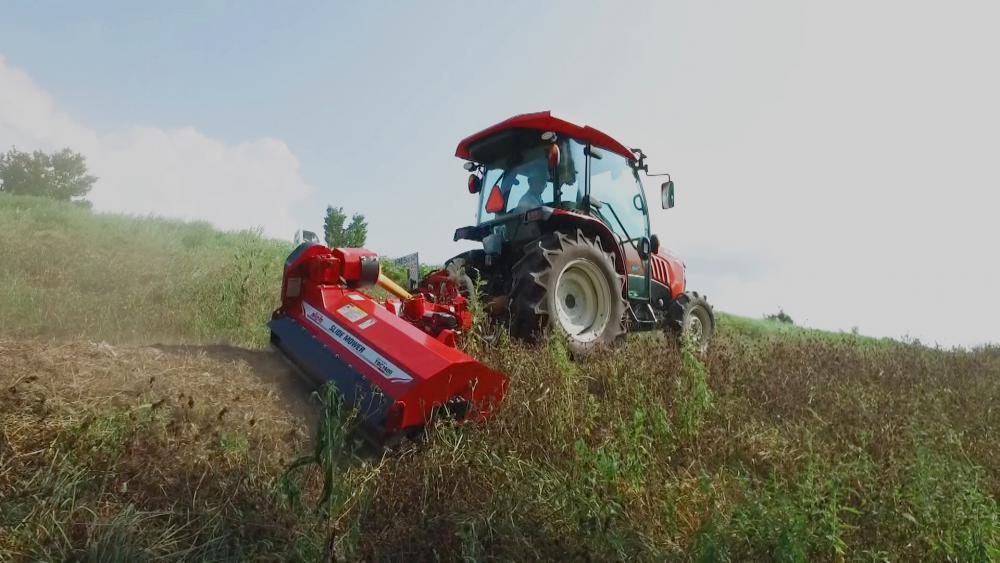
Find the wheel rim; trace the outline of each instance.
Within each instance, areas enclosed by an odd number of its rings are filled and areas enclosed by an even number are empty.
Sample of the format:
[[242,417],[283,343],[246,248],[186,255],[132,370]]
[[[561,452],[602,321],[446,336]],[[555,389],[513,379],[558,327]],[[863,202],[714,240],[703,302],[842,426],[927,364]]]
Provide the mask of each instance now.
[[561,328],[569,335],[580,342],[589,342],[595,340],[604,332],[610,317],[610,286],[599,267],[593,262],[583,259],[577,259],[568,263],[559,274],[555,292],[557,317]]
[[686,332],[692,345],[699,350],[704,350],[707,345],[707,339],[706,331],[711,322],[707,317],[707,313],[703,310],[696,307],[690,312],[686,329]]
[[700,345],[703,335],[703,324],[701,319],[696,315],[692,315],[689,322],[688,331],[689,336],[693,344]]

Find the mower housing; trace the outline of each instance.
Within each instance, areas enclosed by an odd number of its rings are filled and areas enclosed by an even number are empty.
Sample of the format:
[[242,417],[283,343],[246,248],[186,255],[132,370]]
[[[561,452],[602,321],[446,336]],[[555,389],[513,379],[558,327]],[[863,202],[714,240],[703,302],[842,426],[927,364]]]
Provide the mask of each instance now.
[[[421,294],[397,303],[388,300],[386,307],[359,290],[379,282],[378,256],[365,249],[331,249],[315,243],[303,243],[287,258],[282,286],[282,302],[269,323],[272,345],[315,383],[333,382],[346,405],[357,410],[364,434],[376,440],[423,427],[438,411],[463,420],[485,418],[502,399],[507,381],[505,377],[455,348],[455,327],[469,325],[459,311],[427,304]],[[454,323],[436,321],[449,314],[456,316]]]

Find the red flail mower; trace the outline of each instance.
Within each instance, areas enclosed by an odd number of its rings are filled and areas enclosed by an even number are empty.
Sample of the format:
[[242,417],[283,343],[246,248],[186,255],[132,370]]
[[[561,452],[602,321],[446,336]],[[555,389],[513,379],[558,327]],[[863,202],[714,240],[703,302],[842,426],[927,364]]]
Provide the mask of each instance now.
[[[303,243],[287,258],[282,287],[282,303],[269,322],[272,344],[310,379],[318,383],[333,382],[346,405],[357,410],[362,434],[376,442],[418,430],[437,413],[463,420],[482,420],[502,398],[508,379],[456,349],[456,336],[470,328],[472,319],[463,296],[456,293],[448,303],[432,303],[422,294],[412,295],[381,274],[377,256],[366,249],[329,248],[315,243]],[[359,289],[377,284],[400,299],[380,304]]]

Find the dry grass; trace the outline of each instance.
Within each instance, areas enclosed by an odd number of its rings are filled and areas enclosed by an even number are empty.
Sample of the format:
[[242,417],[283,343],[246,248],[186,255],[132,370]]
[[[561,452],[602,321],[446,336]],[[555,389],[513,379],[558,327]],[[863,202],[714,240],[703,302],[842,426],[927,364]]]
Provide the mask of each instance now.
[[869,350],[822,338],[789,345],[781,339],[751,341],[730,333],[707,358],[709,392],[698,384],[703,374],[695,361],[681,362],[678,351],[652,339],[635,339],[614,355],[583,365],[562,363],[558,353],[501,349],[486,353],[489,362],[512,376],[513,386],[499,418],[483,428],[441,429],[424,448],[388,463],[372,494],[372,508],[364,516],[363,552],[379,556],[524,559],[784,559],[789,560],[948,557],[964,560],[989,560],[1000,554],[996,433],[999,423],[994,405],[1000,404],[1000,358],[995,352],[949,353],[902,345]]
[[222,560],[268,557],[309,560],[333,554],[349,559],[722,559],[925,559],[989,560],[997,555],[998,532],[996,435],[1000,356],[993,351],[947,353],[905,346],[866,351],[835,342],[815,341],[790,350],[781,339],[753,343],[730,335],[706,359],[707,375],[697,361],[654,339],[633,339],[622,351],[586,364],[569,363],[558,343],[527,351],[514,344],[484,352],[487,361],[511,375],[514,386],[498,417],[486,426],[435,427],[426,441],[377,459],[360,461],[343,451],[333,473],[332,511],[326,517],[313,509],[320,495],[322,467],[285,477],[289,461],[308,450],[308,394],[268,353],[222,347],[162,349],[13,341],[0,342],[4,439],[0,465],[0,491],[5,501],[0,556],[51,559],[97,554],[113,539],[138,556]]
[[[507,342],[488,347],[473,338],[464,343],[470,352],[511,377],[510,393],[498,415],[487,425],[431,428],[426,441],[379,457],[358,458],[345,444],[341,415],[319,416],[320,407],[270,353],[225,343],[260,344],[259,335],[241,324],[261,325],[271,306],[263,292],[275,277],[253,239],[203,234],[186,258],[170,240],[162,243],[171,259],[102,251],[115,274],[151,264],[164,296],[199,279],[192,295],[209,295],[223,285],[243,292],[240,299],[219,298],[202,312],[169,299],[171,307],[136,305],[159,316],[105,327],[106,317],[79,309],[102,299],[85,288],[110,283],[96,268],[86,276],[66,275],[48,289],[45,263],[29,266],[17,240],[0,238],[0,255],[18,257],[18,269],[5,278],[32,282],[46,297],[68,290],[86,298],[60,312],[114,345],[92,343],[66,323],[47,333],[32,319],[6,316],[0,329],[0,559],[35,560],[536,560],[933,560],[988,561],[1000,558],[1000,447],[1000,350],[954,351],[728,319],[712,352],[700,359],[656,337],[632,337],[621,350],[585,363],[571,363],[558,340],[533,349]],[[131,221],[105,217],[100,228],[75,215],[62,238],[79,229],[100,242]],[[320,464],[287,473],[291,461],[313,450],[308,432],[319,425],[330,448],[316,453]],[[24,295],[24,287],[0,297],[0,310],[22,314],[13,295]],[[210,258],[221,260],[209,270],[188,272],[178,268]],[[49,298],[33,303],[43,319],[56,316]],[[129,282],[121,289],[139,303],[143,286]],[[40,223],[22,200],[21,225]],[[131,243],[151,252],[152,242],[139,233]],[[85,265],[60,256],[60,272]],[[187,342],[166,348],[119,343]],[[129,313],[117,303],[106,304],[115,316]],[[323,510],[316,510],[325,484],[329,494]],[[137,232],[162,233],[162,227],[136,226]],[[171,223],[175,237],[185,237],[183,226]]]
[[[93,555],[109,549],[123,553],[210,557],[214,554],[237,553],[259,533],[274,534],[274,502],[265,488],[281,466],[307,440],[308,396],[272,357],[262,352],[219,348],[172,350],[120,347],[94,343],[50,344],[37,341],[0,340],[0,499],[0,561],[14,558],[54,560]],[[294,531],[280,531],[283,540],[294,539]],[[100,543],[122,541],[121,546]]]

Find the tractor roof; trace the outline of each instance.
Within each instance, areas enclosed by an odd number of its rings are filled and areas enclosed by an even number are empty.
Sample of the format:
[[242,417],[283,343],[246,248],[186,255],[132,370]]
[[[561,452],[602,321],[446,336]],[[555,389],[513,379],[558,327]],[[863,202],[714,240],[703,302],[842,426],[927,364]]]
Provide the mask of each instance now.
[[601,148],[620,155],[630,160],[635,160],[635,155],[626,147],[608,135],[589,126],[580,126],[552,116],[550,111],[517,115],[467,137],[460,142],[456,150],[456,156],[466,160],[472,160],[470,149],[473,145],[498,133],[510,130],[523,129],[544,131],[552,131],[560,135]]

